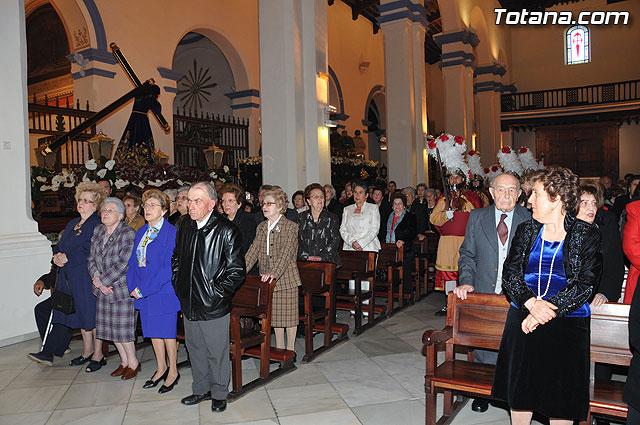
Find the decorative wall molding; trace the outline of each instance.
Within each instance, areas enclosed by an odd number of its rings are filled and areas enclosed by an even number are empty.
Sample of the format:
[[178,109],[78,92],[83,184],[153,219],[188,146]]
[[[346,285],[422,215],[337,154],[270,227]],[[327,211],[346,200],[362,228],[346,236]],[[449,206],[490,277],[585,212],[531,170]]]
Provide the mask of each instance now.
[[95,75],[96,76],[104,77],[113,79],[117,73],[108,70],[97,68],[89,68],[84,71],[84,76],[79,72],[72,73],[72,79],[76,80]]
[[248,90],[237,91],[228,93],[224,93],[226,97],[232,100],[232,102],[236,102],[231,105],[231,109],[234,110],[252,108],[260,108],[260,94],[259,90],[255,89],[246,89]]
[[474,72],[474,76],[486,74],[491,74],[495,75],[502,76],[507,72],[506,68],[500,64],[496,62],[492,64],[488,65],[480,65],[476,67]]
[[184,75],[182,73],[174,71],[174,70],[162,67],[157,67],[157,70],[161,77],[165,79],[176,81],[176,82],[180,80]]
[[[93,61],[103,63],[110,65],[114,65],[118,62],[112,54],[105,50],[101,50],[93,48],[87,48],[76,53],[82,55],[83,59],[89,61]],[[73,53],[66,56],[68,60],[72,63],[77,63]]]
[[443,53],[441,56],[440,69],[452,66],[461,65],[468,67],[473,67],[474,65],[475,57],[473,53],[467,52],[461,50],[459,51]]
[[393,2],[379,5],[380,16],[376,19],[379,25],[386,23],[405,19],[422,24],[427,29],[429,24],[427,11],[422,5],[414,3],[408,0],[398,0]]
[[478,45],[480,41],[478,37],[475,32],[468,30],[463,30],[461,31],[453,32],[437,34],[433,38],[436,44],[441,48],[444,44],[448,44],[460,42],[471,46],[474,48]]

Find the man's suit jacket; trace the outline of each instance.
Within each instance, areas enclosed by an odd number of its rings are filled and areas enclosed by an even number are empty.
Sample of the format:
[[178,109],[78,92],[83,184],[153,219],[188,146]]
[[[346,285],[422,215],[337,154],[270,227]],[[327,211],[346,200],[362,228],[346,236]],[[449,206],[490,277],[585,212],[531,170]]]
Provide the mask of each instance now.
[[[458,262],[459,272],[459,285],[472,285],[477,293],[495,293],[498,268],[498,244],[497,225],[495,215],[495,205],[472,210],[466,228],[464,240],[460,248],[460,257]],[[518,225],[530,219],[531,215],[526,208],[516,205],[513,216],[509,235],[508,248],[509,248]]]
[[255,238],[245,256],[246,267],[249,271],[254,264],[258,263],[260,274],[270,274],[274,276],[277,282],[275,291],[293,288],[300,286],[301,282],[297,266],[298,236],[299,227],[297,223],[291,221],[282,216],[269,235],[269,255],[266,253],[268,224],[267,220],[263,221],[257,226]]

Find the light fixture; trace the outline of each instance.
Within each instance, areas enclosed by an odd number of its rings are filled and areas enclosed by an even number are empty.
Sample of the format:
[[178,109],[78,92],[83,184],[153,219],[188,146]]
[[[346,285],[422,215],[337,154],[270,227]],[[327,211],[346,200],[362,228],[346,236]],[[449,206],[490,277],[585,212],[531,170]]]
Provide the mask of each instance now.
[[53,170],[55,166],[57,154],[49,148],[48,144],[44,144],[35,148],[37,161],[39,167],[51,170]]
[[205,155],[205,159],[209,170],[216,170],[222,168],[222,163],[224,152],[225,151],[214,144],[208,148],[203,150],[203,154]]
[[384,136],[383,136],[379,138],[379,142],[380,150],[383,151],[387,151],[388,149],[387,142],[387,138]]
[[153,155],[153,157],[155,161],[158,165],[164,165],[168,164],[169,156],[160,150],[157,150]]
[[338,123],[335,121],[331,120],[331,114],[333,114],[337,113],[337,109],[335,106],[331,105],[326,105],[324,108],[324,125],[327,127],[337,127]]
[[110,138],[101,131],[90,139],[89,138],[88,142],[93,159],[100,162],[102,158],[105,158],[104,161],[110,160],[112,157],[115,145],[115,139]]

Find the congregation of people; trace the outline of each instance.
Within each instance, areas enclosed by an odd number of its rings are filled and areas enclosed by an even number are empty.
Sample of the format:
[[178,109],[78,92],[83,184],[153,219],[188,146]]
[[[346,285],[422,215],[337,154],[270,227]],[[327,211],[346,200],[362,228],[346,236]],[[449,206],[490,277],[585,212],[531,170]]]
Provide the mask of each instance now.
[[[177,365],[177,316],[182,312],[186,344],[193,373],[192,394],[181,401],[187,406],[211,399],[213,411],[225,411],[231,373],[229,359],[229,316],[232,296],[248,274],[259,275],[263,281],[276,280],[271,319],[276,347],[293,351],[299,319],[299,276],[296,261],[323,261],[341,266],[339,251],[379,251],[384,243],[404,248],[403,279],[404,293],[411,293],[414,243],[433,233],[439,234],[434,283],[435,290],[452,291],[462,300],[472,293],[506,294],[511,304],[499,352],[476,350],[475,360],[497,365],[492,397],[509,403],[513,424],[530,423],[533,412],[543,414],[558,424],[587,417],[589,368],[589,318],[591,309],[607,302],[618,302],[623,292],[625,264],[629,269],[622,301],[640,309],[636,286],[640,272],[639,242],[640,176],[628,175],[622,183],[605,176],[598,181],[582,181],[568,169],[553,166],[521,176],[505,172],[488,181],[456,171],[447,176],[445,188],[430,188],[423,184],[399,189],[392,180],[386,187],[370,185],[361,180],[349,181],[339,193],[333,185],[313,183],[289,197],[279,186],[263,184],[255,194],[234,183],[205,182],[163,191],[128,186],[122,199],[113,196],[109,181],[83,182],[76,187],[77,217],[69,222],[61,234],[52,259],[52,270],[33,285],[36,295],[52,288],[73,297],[73,312],[61,312],[47,299],[36,306],[36,319],[43,342],[41,352],[28,354],[32,360],[50,366],[67,352],[74,330],[80,329],[84,350],[69,362],[92,373],[107,365],[102,349],[103,341],[113,342],[121,359],[111,376],[129,380],[142,371],[136,352],[136,322],[139,315],[143,337],[151,339],[157,367],[143,385],[146,390],[160,385],[159,393],[170,392],[181,380]],[[634,355],[625,398],[629,405],[629,423],[640,416],[640,349],[636,328],[631,340]],[[487,410],[488,400],[475,399],[472,409],[479,412]],[[610,376],[611,370],[600,366],[595,373]],[[446,315],[446,307],[435,314]]]

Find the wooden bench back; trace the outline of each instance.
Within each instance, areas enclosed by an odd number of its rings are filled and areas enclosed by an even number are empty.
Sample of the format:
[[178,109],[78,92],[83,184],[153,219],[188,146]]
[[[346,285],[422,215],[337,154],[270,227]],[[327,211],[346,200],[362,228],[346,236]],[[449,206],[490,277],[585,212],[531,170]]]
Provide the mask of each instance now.
[[591,361],[595,362],[627,366],[630,364],[632,355],[630,351],[629,343],[628,320],[630,306],[625,304],[607,303],[603,305],[592,309],[590,330],[591,332]]
[[342,275],[345,272],[357,272],[364,275],[373,270],[375,266],[376,253],[367,251],[352,251],[340,250],[339,253],[342,264],[340,271]]
[[304,262],[298,261],[297,264],[302,284],[303,291],[313,294],[322,294],[331,291],[332,285],[335,279],[336,265],[332,263],[324,262]]
[[386,269],[389,263],[393,263],[402,262],[404,253],[404,247],[398,248],[396,244],[388,243],[382,243],[380,251],[378,251],[376,267],[379,269]]
[[448,296],[447,325],[452,327],[453,337],[446,343],[452,345],[461,345],[478,348],[498,350],[500,345],[507,315],[510,305],[504,295],[490,294],[481,294],[469,293],[466,300],[460,299],[451,291]]
[[235,293],[232,299],[232,308],[254,309],[257,312],[268,313],[271,307],[271,300],[276,283],[275,279],[270,282],[262,282],[260,276],[247,275],[245,281],[238,289]]
[[427,253],[434,254],[438,253],[437,252],[438,245],[440,236],[439,233],[435,232],[426,232],[425,236],[425,240],[427,245]]

